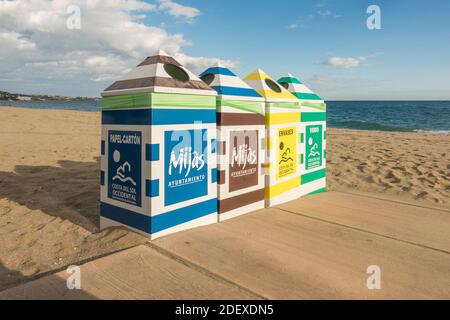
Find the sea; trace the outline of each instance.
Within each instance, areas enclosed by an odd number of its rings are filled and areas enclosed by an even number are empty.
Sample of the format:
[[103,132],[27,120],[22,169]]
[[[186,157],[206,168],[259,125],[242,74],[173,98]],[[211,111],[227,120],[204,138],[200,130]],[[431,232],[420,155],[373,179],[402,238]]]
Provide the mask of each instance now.
[[[419,132],[450,133],[450,101],[327,101],[327,126],[333,128],[339,128],[365,130],[389,131],[412,132]],[[101,108],[101,99],[85,99],[87,100],[47,101],[0,101],[0,106],[11,106],[27,108],[44,109],[52,109],[75,110],[91,112],[99,112]]]

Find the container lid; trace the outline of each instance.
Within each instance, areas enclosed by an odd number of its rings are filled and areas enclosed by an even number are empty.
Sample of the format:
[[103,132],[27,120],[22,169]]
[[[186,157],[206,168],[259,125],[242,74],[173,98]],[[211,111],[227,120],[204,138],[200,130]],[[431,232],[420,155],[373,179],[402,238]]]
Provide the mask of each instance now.
[[193,73],[183,66],[172,57],[160,49],[156,55],[148,57],[136,67],[132,70],[124,75],[121,79],[115,82],[102,92],[102,96],[122,95],[131,93],[146,92],[174,93],[183,94],[216,95],[216,92],[202,81]]
[[323,102],[323,100],[316,94],[300,81],[295,77],[289,73],[287,75],[279,79],[278,82],[281,85],[294,95],[301,100],[309,100],[317,102]]
[[220,97],[239,100],[264,101],[263,97],[240,78],[230,70],[218,62],[213,66],[209,68],[199,75],[203,81],[217,92]]
[[287,90],[279,84],[272,78],[260,69],[258,69],[251,73],[246,77],[244,79],[245,82],[253,88],[263,97],[268,101],[279,102],[296,102],[299,100]]

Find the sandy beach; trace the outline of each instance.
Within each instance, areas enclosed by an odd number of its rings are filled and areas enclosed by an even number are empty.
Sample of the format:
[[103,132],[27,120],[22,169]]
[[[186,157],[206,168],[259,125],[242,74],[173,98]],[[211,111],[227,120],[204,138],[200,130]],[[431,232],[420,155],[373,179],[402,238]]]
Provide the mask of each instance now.
[[327,155],[327,183],[330,190],[373,192],[393,196],[398,199],[417,200],[427,204],[450,207],[450,134],[387,132],[328,129],[329,137]]
[[[0,123],[0,291],[48,272],[59,270],[68,265],[88,260],[147,242],[146,238],[120,228],[99,232],[99,164],[100,142],[100,114],[72,111],[42,110],[1,107]],[[432,207],[450,208],[450,135],[423,133],[402,133],[329,129],[327,133],[328,154],[328,189],[355,193],[370,192],[373,196],[386,195],[399,200],[414,201]]]

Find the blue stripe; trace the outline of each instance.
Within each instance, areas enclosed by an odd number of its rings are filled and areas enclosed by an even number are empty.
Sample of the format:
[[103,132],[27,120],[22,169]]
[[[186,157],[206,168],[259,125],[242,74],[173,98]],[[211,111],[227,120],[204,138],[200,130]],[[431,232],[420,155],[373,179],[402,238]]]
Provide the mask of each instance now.
[[211,153],[214,154],[216,153],[217,144],[217,140],[215,139],[211,139]]
[[160,125],[193,124],[197,122],[206,123],[216,123],[216,110],[214,109],[201,110],[197,109],[152,109],[152,121],[151,121],[153,125]]
[[178,209],[152,217],[151,222],[151,233],[155,233],[198,218],[217,212],[217,198],[209,200],[196,204],[186,207]]
[[148,233],[150,232],[150,228],[151,218],[142,214],[136,213],[132,211],[118,207],[102,202],[101,201],[100,208],[101,216],[121,223],[123,224]]
[[129,125],[146,125],[151,123],[151,114],[150,109],[140,109],[136,110],[125,110],[103,111],[102,114],[102,124],[106,125],[106,124]]
[[100,173],[100,183],[103,187],[105,183],[105,173],[106,172],[102,171]]
[[228,95],[236,96],[253,97],[260,97],[262,96],[253,89],[249,88],[230,87],[222,86],[213,86],[210,88],[212,88],[219,93],[217,94]]
[[152,217],[148,216],[102,202],[100,204],[100,208],[101,216],[118,222],[130,227],[149,233],[155,233],[175,226],[187,222],[194,220],[213,213],[217,212],[217,198],[215,198],[210,200],[190,206],[178,209]]
[[158,197],[159,195],[159,180],[157,179],[155,180],[146,180],[146,196],[149,197]]
[[212,183],[216,183],[217,181],[217,170],[218,169],[215,168],[211,169],[211,181]]
[[210,109],[205,110],[195,109],[141,109],[139,110],[125,110],[103,111],[102,114],[102,124],[106,125],[110,124],[113,125],[149,125],[192,124],[196,122],[207,123],[216,123],[216,109]]
[[199,75],[202,77],[205,75],[210,74],[217,74],[231,76],[236,76],[234,73],[227,68],[221,67],[213,67],[209,68]]
[[101,140],[101,155],[105,155],[105,141],[103,140]]
[[159,161],[160,157],[159,150],[159,144],[146,144],[145,151],[146,149],[146,161]]

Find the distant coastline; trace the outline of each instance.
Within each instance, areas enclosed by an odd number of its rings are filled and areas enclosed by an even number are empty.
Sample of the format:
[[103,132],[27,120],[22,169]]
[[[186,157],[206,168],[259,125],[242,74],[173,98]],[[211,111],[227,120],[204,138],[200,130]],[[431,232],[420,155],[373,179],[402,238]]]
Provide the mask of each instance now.
[[12,93],[4,91],[0,91],[0,101],[13,101],[11,102],[18,101],[79,101],[97,99],[101,99],[94,97],[79,97],[81,96],[74,97],[70,96],[50,95],[36,94],[32,94]]

